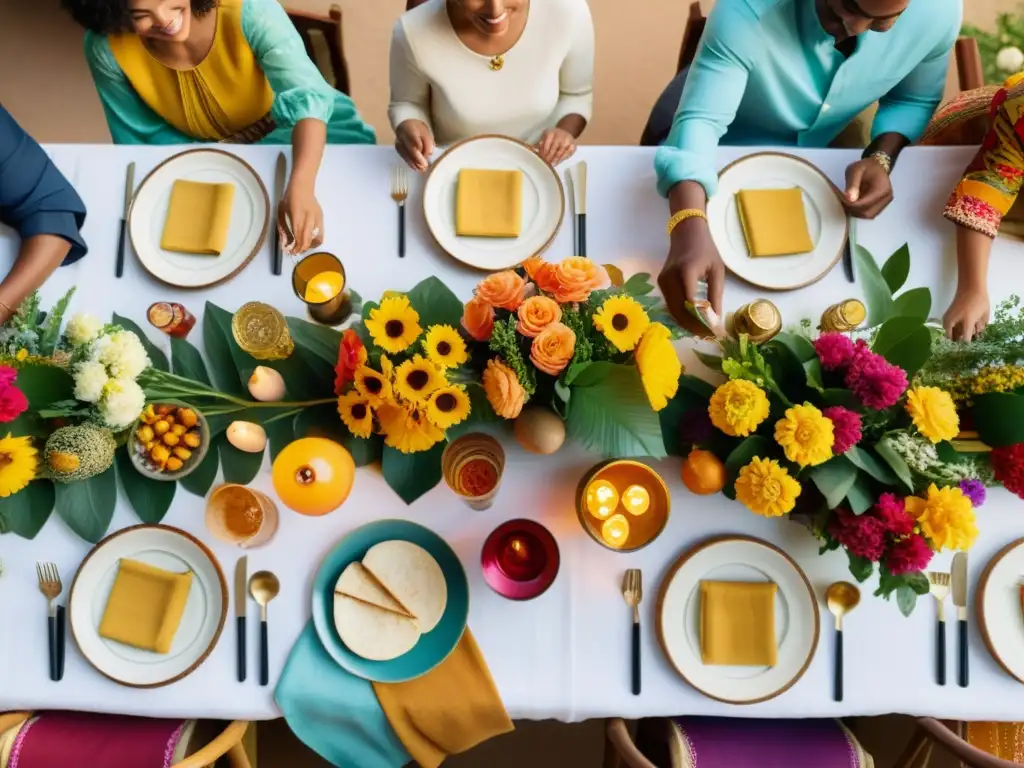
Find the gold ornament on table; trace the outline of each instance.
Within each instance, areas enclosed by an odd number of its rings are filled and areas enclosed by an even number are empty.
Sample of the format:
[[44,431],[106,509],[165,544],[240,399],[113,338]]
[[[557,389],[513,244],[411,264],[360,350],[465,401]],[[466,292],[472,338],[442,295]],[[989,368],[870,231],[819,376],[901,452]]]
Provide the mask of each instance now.
[[761,344],[767,342],[780,332],[782,327],[782,319],[780,311],[772,302],[766,299],[758,299],[739,308],[731,317],[728,324],[728,329],[733,336],[738,337],[745,333],[754,344]]
[[499,54],[492,57],[489,62],[489,66],[492,71],[499,71],[503,68],[504,64],[504,60],[503,55]]
[[294,352],[294,343],[290,335],[285,318],[276,308],[261,302],[249,302],[235,312],[232,319],[232,334],[241,349],[258,360],[280,360],[288,358]]
[[822,315],[819,327],[821,331],[849,332],[854,330],[864,322],[867,314],[865,306],[862,302],[856,299],[849,299],[828,307]]

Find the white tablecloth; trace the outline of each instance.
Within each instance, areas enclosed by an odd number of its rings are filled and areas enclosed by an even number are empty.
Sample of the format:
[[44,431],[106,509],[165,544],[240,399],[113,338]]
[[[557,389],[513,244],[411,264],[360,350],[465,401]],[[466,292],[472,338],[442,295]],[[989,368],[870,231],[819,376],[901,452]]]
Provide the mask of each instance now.
[[[323,518],[305,518],[283,508],[279,533],[269,545],[250,553],[250,571],[269,567],[281,577],[282,595],[271,605],[271,687],[236,683],[234,630],[229,626],[206,663],[188,678],[165,688],[141,691],[118,686],[88,666],[69,637],[65,679],[57,684],[48,679],[45,605],[35,582],[35,560],[54,560],[68,585],[89,547],[54,516],[34,541],[0,536],[0,708],[63,708],[147,715],[267,719],[278,715],[271,693],[291,645],[308,619],[312,575],[322,557],[341,536],[368,521],[388,517],[409,518],[433,528],[455,547],[470,577],[470,623],[513,718],[556,718],[568,721],[615,715],[724,714],[755,717],[868,715],[892,712],[969,719],[1020,719],[1024,706],[1024,687],[999,670],[972,625],[970,688],[955,686],[955,631],[950,627],[950,685],[934,685],[934,607],[926,597],[910,619],[870,593],[846,623],[846,700],[832,702],[832,639],[830,618],[822,605],[821,635],[814,661],[797,685],[774,700],[745,708],[717,703],[692,690],[667,664],[654,635],[654,609],[659,583],[670,564],[689,547],[714,534],[739,533],[762,537],[781,546],[795,558],[819,592],[833,580],[848,578],[845,554],[818,555],[816,542],[797,524],[762,519],[720,496],[699,498],[688,493],[678,480],[678,459],[656,464],[669,481],[674,503],[669,525],[657,542],[634,554],[611,553],[585,536],[574,515],[573,492],[580,475],[598,459],[569,445],[553,457],[530,457],[509,439],[506,480],[492,510],[471,512],[442,485],[407,507],[372,469],[360,469],[352,496],[340,510]],[[73,284],[79,287],[72,309],[109,317],[113,309],[147,328],[144,311],[156,299],[179,299],[199,317],[207,299],[231,310],[251,299],[268,300],[288,314],[303,314],[286,276],[271,277],[269,244],[243,273],[228,283],[203,292],[176,291],[153,281],[130,256],[123,281],[113,278],[125,165],[136,160],[139,180],[174,149],[60,145],[47,148],[87,202],[89,255],[73,267],[59,270],[44,289],[46,305]],[[409,249],[403,262],[396,255],[395,208],[388,195],[388,167],[397,159],[389,148],[329,147],[316,188],[326,217],[326,248],[341,256],[351,287],[373,299],[386,289],[406,290],[431,273],[439,276],[465,300],[480,275],[459,267],[433,247],[421,216],[419,179],[414,181],[409,214]],[[913,254],[909,284],[930,286],[940,315],[956,288],[952,227],[939,217],[945,198],[971,154],[969,150],[915,149],[905,153],[894,174],[896,200],[879,220],[859,224],[858,240],[881,259],[908,240]],[[602,263],[615,262],[628,274],[642,269],[656,275],[667,250],[665,203],[654,193],[653,151],[639,148],[584,148],[578,155],[589,162],[589,256]],[[493,594],[480,577],[479,558],[484,537],[500,522],[518,516],[536,517],[552,530],[561,548],[561,569],[551,590],[532,602],[514,603]],[[999,490],[979,513],[980,538],[971,554],[972,581],[997,549],[1024,533],[1024,503]],[[629,566],[643,569],[645,593],[642,609],[643,694],[635,697],[629,691],[630,613],[619,594],[622,572]],[[837,268],[821,282],[796,292],[773,296],[787,321],[817,316],[827,305],[857,293]],[[179,489],[165,523],[193,532],[212,547],[230,580],[239,550],[215,542],[203,527],[204,501]],[[1024,285],[1024,245],[1000,239],[989,278],[997,299]],[[852,152],[800,151],[841,186]],[[272,179],[276,149],[233,148],[267,180]],[[555,260],[572,254],[572,227],[565,224],[546,257]],[[731,279],[726,298],[731,307],[763,293]],[[125,499],[119,500],[111,531],[138,522]],[[255,669],[258,623],[250,618],[250,669]],[[723,149],[718,160],[724,164],[745,153]],[[253,485],[271,490],[267,466]],[[6,237],[0,248],[13,254],[13,240]],[[150,337],[167,349],[166,339],[151,331]],[[683,362],[701,370],[688,351]]]

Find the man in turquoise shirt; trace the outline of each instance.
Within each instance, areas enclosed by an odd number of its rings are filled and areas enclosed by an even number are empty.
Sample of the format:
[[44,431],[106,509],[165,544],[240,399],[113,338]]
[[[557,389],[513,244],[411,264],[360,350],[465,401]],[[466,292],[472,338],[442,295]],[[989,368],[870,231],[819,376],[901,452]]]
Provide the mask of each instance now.
[[893,199],[889,173],[901,149],[922,134],[942,96],[950,53],[961,25],[962,0],[718,0],[708,19],[697,57],[690,68],[669,136],[655,156],[659,192],[669,199],[673,219],[670,252],[658,281],[669,307],[679,319],[685,318],[684,302],[695,300],[699,280],[706,279],[713,309],[721,316],[725,270],[702,213],[717,184],[716,148],[720,142],[730,145],[825,147],[862,111],[877,100],[880,106],[872,128],[872,141],[861,159],[847,168],[845,202],[849,215],[874,219]]

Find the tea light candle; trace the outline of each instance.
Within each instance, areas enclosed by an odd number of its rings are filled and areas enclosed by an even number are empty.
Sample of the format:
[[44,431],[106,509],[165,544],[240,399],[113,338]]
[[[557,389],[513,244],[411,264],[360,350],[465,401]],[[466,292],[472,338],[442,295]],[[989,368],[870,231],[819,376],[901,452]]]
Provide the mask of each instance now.
[[622,501],[623,505],[628,512],[635,516],[643,515],[649,509],[650,503],[650,495],[647,489],[643,486],[635,484],[628,487],[622,496]]
[[340,272],[332,271],[323,271],[311,278],[306,286],[304,298],[306,302],[317,304],[329,301],[338,295],[344,287],[344,278]]
[[615,514],[604,522],[602,529],[602,536],[605,542],[610,546],[614,548],[620,548],[625,545],[628,538],[630,529],[629,524],[625,516],[621,514]]
[[530,553],[526,542],[518,536],[510,540],[508,544],[508,555],[511,560],[522,562],[528,560]]
[[592,515],[602,520],[609,518],[615,510],[619,502],[619,494],[616,488],[607,480],[597,480],[588,487],[586,495],[586,502],[588,510]]

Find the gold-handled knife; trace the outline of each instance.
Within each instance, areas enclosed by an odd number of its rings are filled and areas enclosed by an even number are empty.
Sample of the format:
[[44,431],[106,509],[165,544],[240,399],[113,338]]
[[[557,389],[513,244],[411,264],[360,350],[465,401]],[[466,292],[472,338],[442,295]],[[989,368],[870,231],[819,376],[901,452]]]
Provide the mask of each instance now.
[[127,229],[129,212],[134,192],[135,182],[134,184],[136,163],[132,162],[127,166],[125,186],[123,216],[120,223],[117,258],[116,257],[115,277],[120,279],[123,275],[127,242]]
[[587,253],[586,238],[586,209],[587,187],[587,161],[580,161],[568,171],[572,188],[575,219],[574,236],[574,255],[586,257]]
[[282,275],[283,259],[281,239],[277,231],[277,211],[283,197],[287,174],[287,160],[284,153],[280,151],[276,163],[274,187],[274,203],[275,207],[272,213],[272,220],[275,224],[273,231],[273,249],[272,274],[276,276]]
[[953,559],[951,573],[951,583],[953,602],[957,609],[958,619],[958,659],[958,684],[962,687],[967,687],[969,680],[968,653],[967,597],[968,587],[968,555],[964,552],[958,552]]
[[246,615],[248,591],[247,556],[242,556],[236,564],[234,583],[237,635],[237,678],[239,682],[244,682],[246,678]]

